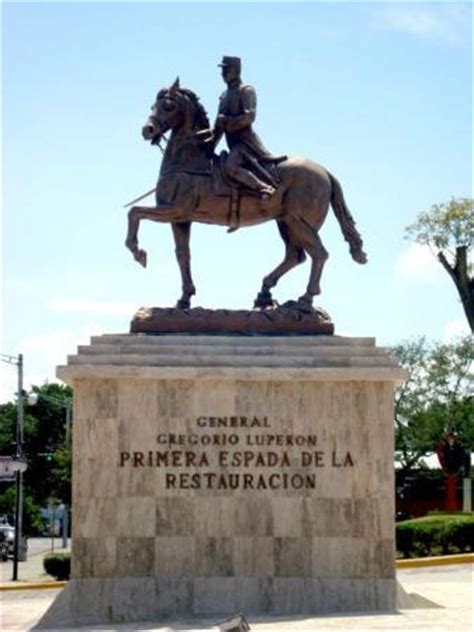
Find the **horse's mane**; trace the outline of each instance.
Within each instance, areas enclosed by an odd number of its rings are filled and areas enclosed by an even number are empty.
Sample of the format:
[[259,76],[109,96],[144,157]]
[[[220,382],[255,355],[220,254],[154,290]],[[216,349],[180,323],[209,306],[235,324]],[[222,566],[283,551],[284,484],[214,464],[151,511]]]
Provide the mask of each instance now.
[[[204,107],[201,103],[198,96],[190,89],[178,87],[177,91],[179,94],[184,96],[191,104],[194,110],[194,114],[193,129],[197,128],[198,130],[209,129],[210,125],[207,113]],[[162,88],[157,95],[157,100],[169,96],[170,88]]]
[[200,130],[204,129],[208,129],[210,125],[207,113],[204,107],[201,103],[198,96],[191,90],[186,88],[180,88],[180,92],[186,96],[190,100],[192,104],[195,108],[195,126]]

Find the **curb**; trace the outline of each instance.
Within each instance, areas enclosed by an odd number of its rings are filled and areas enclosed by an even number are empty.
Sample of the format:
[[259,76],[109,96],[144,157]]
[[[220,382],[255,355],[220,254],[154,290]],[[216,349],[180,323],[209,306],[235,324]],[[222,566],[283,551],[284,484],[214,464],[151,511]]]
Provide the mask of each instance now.
[[50,581],[48,582],[34,582],[14,583],[0,584],[0,592],[5,591],[12,591],[33,590],[52,589],[56,589],[61,588],[67,585],[67,581]]
[[[417,558],[396,560],[396,569],[429,567],[460,564],[474,564],[474,553],[470,554],[463,554],[446,556],[442,556],[426,558]],[[67,585],[68,581],[49,581],[51,582],[22,583],[16,584],[12,583],[4,584],[0,584],[0,592],[5,591],[10,591],[54,589],[62,588]]]
[[404,559],[396,560],[396,568],[413,568],[428,567],[449,565],[458,564],[474,564],[474,553],[469,554],[457,554],[446,556],[442,556],[422,558]]

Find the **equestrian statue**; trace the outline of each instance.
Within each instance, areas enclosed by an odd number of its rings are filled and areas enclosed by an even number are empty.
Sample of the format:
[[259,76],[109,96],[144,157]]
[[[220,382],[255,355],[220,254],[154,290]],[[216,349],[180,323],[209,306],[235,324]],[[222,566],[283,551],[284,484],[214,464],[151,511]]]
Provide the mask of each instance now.
[[[254,88],[241,81],[241,60],[236,57],[225,56],[220,64],[227,89],[221,96],[215,124],[211,129],[206,111],[193,91],[180,87],[179,78],[169,87],[159,91],[149,117],[142,130],[143,138],[158,146],[170,130],[156,188],[149,193],[155,193],[156,203],[153,207],[132,205],[129,211],[126,245],[140,264],[146,266],[148,254],[138,245],[138,227],[142,219],[171,224],[176,246],[176,255],[182,278],[182,294],[177,304],[178,309],[188,309],[195,291],[190,264],[190,231],[192,222],[197,222],[226,226],[229,232],[275,219],[285,247],[284,260],[265,277],[254,303],[255,308],[262,310],[276,307],[271,292],[281,277],[309,256],[311,260],[310,278],[305,293],[296,301],[290,302],[295,308],[307,313],[312,310],[313,297],[319,294],[321,274],[328,255],[318,234],[331,204],[354,261],[363,265],[367,260],[362,240],[345,202],[340,184],[325,168],[307,159],[272,155],[265,147],[253,128],[256,115],[256,94]],[[216,156],[215,148],[224,135],[229,149]],[[129,204],[135,204],[148,193]]]

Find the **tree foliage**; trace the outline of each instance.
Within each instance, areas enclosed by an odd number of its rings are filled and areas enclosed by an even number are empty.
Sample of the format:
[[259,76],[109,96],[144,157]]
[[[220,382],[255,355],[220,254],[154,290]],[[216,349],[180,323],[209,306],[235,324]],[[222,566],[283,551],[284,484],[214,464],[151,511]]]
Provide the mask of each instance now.
[[[31,529],[37,530],[39,526],[39,508],[45,507],[52,496],[70,505],[71,457],[70,446],[66,445],[66,408],[72,397],[72,391],[70,387],[57,384],[48,384],[32,388],[38,396],[36,405],[25,405],[23,454],[28,466],[23,478],[24,482],[24,522],[25,534]],[[15,455],[16,449],[17,405],[11,402],[0,406],[0,455]],[[0,483],[0,513],[14,514],[14,483]]]
[[452,428],[457,432],[462,443],[470,449],[474,450],[474,375],[473,371],[474,355],[474,340],[469,336],[448,344],[438,343],[430,346],[424,338],[401,343],[393,347],[391,351],[408,374],[406,382],[397,389],[395,399],[395,436],[396,458],[402,469],[409,470],[422,464],[422,459],[432,452],[448,428]]
[[432,206],[430,211],[419,214],[415,222],[406,229],[407,236],[414,238],[420,244],[428,245],[434,253],[454,283],[462,303],[471,330],[474,334],[474,280],[472,258],[472,250],[474,243],[474,200],[470,198],[453,199],[448,202]]

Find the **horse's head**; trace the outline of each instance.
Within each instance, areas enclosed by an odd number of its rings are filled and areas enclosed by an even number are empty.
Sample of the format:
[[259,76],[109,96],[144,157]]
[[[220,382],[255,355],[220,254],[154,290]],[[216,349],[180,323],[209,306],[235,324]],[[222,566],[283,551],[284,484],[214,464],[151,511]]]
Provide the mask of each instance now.
[[195,94],[191,91],[180,87],[178,77],[171,87],[160,90],[157,95],[156,100],[151,109],[151,114],[142,129],[143,138],[154,144],[158,144],[162,136],[169,130],[176,131],[182,128],[190,134],[209,127],[209,122],[205,111]]

